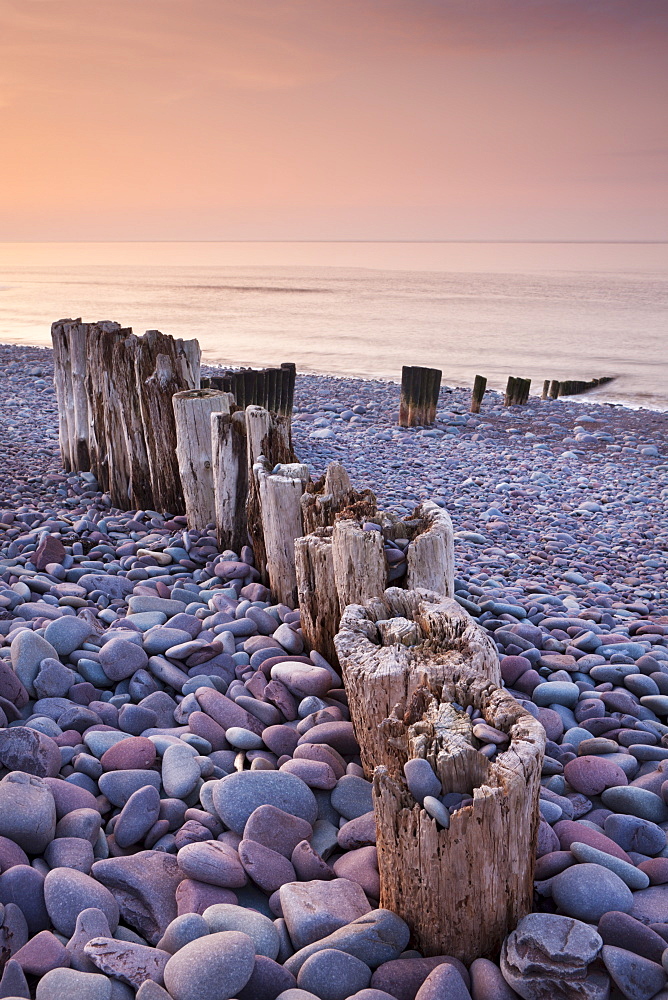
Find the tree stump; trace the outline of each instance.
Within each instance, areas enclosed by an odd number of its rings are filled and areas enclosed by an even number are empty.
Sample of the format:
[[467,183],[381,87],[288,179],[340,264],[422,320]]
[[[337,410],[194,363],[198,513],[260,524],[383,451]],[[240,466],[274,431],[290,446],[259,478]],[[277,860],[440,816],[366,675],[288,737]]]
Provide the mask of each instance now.
[[242,409],[231,413],[215,412],[211,414],[211,441],[216,521],[218,540],[221,549],[231,549],[238,553],[248,541],[248,532],[246,518],[246,504],[248,489],[246,415]]
[[185,504],[188,527],[202,529],[216,521],[212,459],[211,415],[215,412],[229,413],[230,407],[234,400],[231,394],[209,389],[195,389],[177,393],[172,397],[176,427],[176,451]]
[[[532,907],[534,856],[539,817],[538,800],[545,735],[541,725],[501,688],[497,652],[487,635],[455,602],[424,591],[405,592],[393,587],[367,606],[346,608],[335,640],[365,771],[373,771],[373,792],[381,889],[380,905],[399,913],[411,927],[415,946],[425,955],[452,954],[468,964],[475,957],[496,955],[504,937]],[[448,827],[440,826],[410,793],[402,770],[407,759],[425,757],[441,782],[443,793],[460,792],[473,800],[450,814]],[[508,748],[492,762],[479,752],[468,712],[478,708],[485,722],[508,735]]]
[[295,539],[302,536],[301,499],[305,484],[309,478],[309,466],[298,463],[278,464],[272,471],[266,458],[261,456],[253,467],[253,475],[259,496],[261,528],[266,552],[266,564],[269,586],[277,601],[293,608],[297,605],[297,582],[295,564]]

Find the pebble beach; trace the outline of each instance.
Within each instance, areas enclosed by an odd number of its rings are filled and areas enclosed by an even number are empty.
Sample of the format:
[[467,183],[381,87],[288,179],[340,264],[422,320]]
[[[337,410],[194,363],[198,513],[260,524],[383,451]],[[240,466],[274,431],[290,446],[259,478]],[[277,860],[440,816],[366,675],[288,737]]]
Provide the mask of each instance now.
[[[668,674],[668,414],[599,402],[594,397],[540,401],[506,409],[501,394],[486,392],[480,415],[469,414],[470,389],[442,386],[434,428],[397,428],[398,384],[312,375],[297,376],[293,425],[294,450],[316,480],[334,459],[344,464],[356,489],[372,488],[382,509],[404,516],[427,498],[448,510],[455,529],[455,598],[494,641],[506,688],[543,725],[548,739],[541,784],[534,909],[507,938],[500,954],[464,965],[452,956],[423,956],[412,948],[410,928],[398,915],[381,907],[371,786],[364,776],[341,677],[318,652],[305,649],[297,611],[273,603],[253,565],[252,550],[219,552],[214,531],[196,532],[171,512],[115,510],[90,474],[65,474],[60,465],[52,357],[49,349],[0,345],[0,964],[0,997],[45,1000],[436,1000],[668,1000]],[[406,769],[409,790],[442,828],[470,799],[444,788],[428,766]],[[503,754],[509,737],[475,720],[476,747],[490,759]]]

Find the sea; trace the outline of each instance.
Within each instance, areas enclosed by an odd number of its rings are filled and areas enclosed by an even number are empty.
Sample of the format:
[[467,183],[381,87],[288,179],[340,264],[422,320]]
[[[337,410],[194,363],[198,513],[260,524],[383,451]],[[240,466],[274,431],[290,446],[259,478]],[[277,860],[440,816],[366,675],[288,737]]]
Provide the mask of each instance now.
[[469,386],[477,373],[487,377],[489,387],[501,390],[510,374],[532,379],[532,392],[540,392],[544,379],[585,380],[611,375],[615,381],[581,398],[668,411],[668,243],[468,242],[211,242],[53,243],[0,243],[0,343],[50,345],[50,324],[59,318],[113,319],[139,333],[155,328],[179,338],[198,338],[205,362],[228,365],[271,366],[293,360],[300,372],[400,381],[403,364],[441,368],[445,385]]

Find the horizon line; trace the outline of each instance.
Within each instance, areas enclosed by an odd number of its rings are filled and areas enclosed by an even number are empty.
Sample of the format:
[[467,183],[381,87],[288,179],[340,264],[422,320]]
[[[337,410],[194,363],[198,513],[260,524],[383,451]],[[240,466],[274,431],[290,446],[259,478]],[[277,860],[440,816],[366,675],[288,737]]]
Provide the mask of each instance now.
[[0,244],[28,244],[32,245],[45,244],[133,244],[148,243],[171,244],[183,243],[206,244],[222,244],[245,243],[251,244],[270,243],[284,243],[303,244],[314,243],[337,244],[436,244],[444,245],[463,244],[530,244],[591,245],[668,245],[668,239],[154,239],[115,239],[107,240],[95,239],[59,240],[55,239],[41,240],[32,240],[10,239],[0,240]]

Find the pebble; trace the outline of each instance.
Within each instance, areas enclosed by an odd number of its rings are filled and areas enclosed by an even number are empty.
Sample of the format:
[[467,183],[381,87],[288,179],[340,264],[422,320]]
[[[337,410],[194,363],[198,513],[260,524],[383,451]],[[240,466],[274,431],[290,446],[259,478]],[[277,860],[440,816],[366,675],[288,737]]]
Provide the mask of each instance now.
[[552,882],[552,898],[563,913],[576,919],[595,923],[607,912],[613,910],[629,913],[633,904],[633,894],[623,880],[614,872],[595,863],[586,863],[576,865],[555,876]]
[[322,1000],[345,1000],[356,992],[368,986],[371,979],[371,970],[365,963],[352,955],[336,949],[322,949],[309,957],[304,963],[299,971],[297,982],[300,988],[314,992]]
[[[186,917],[218,904],[263,907],[271,924],[270,881],[230,889],[183,876],[177,858],[188,844],[222,843],[239,857],[241,838],[265,849],[264,860],[308,880],[283,884],[271,904],[278,913],[289,886],[319,885],[318,907],[327,912],[327,890],[348,881],[367,908],[378,891],[371,806],[351,820],[331,802],[357,813],[356,797],[340,793],[361,777],[354,734],[340,701],[331,720],[329,691],[335,679],[316,653],[305,657],[296,617],[284,608],[266,610],[271,596],[259,583],[242,584],[254,575],[243,553],[220,556],[212,532],[184,532],[185,524],[154,512],[115,512],[88,475],[61,475],[50,430],[36,438],[34,422],[23,422],[20,449],[9,434],[0,482],[0,600],[0,734],[5,712],[13,756],[0,759],[13,772],[0,781],[0,858],[18,851],[0,879],[6,922],[56,961],[58,937],[37,937],[53,926],[40,895],[47,867],[89,877],[108,886],[121,912],[121,931],[157,945],[183,906]],[[536,403],[511,413],[485,397],[483,418],[467,415],[466,393],[447,390],[439,418],[451,433],[392,430],[397,386],[300,376],[294,431],[297,450],[320,472],[335,446],[360,486],[372,486],[384,506],[403,514],[416,505],[419,489],[448,506],[456,526],[457,598],[479,620],[499,649],[503,679],[545,726],[550,740],[541,788],[559,792],[560,799],[542,799],[545,880],[591,865],[636,864],[616,871],[651,883],[634,891],[632,913],[653,924],[668,917],[661,853],[665,848],[661,728],[668,710],[668,644],[657,618],[667,610],[665,538],[660,528],[667,477],[656,462],[663,425],[661,415],[563,401]],[[238,775],[273,775],[298,781],[300,809],[282,798],[260,796],[228,831],[218,813],[213,789]],[[260,955],[239,997],[257,1000],[268,982],[277,993],[298,989],[287,966]],[[47,421],[54,421],[53,398],[23,375],[23,361],[10,378],[0,378],[0,402],[16,379]],[[0,357],[35,357],[45,375],[50,353],[0,345]],[[603,991],[607,977],[601,965],[580,979],[586,989]],[[164,988],[146,980],[138,1000],[167,1000]],[[489,747],[505,743],[480,720],[473,722]],[[327,437],[310,439],[311,421],[326,413]],[[115,1000],[131,996],[129,986],[107,976]],[[572,844],[586,861],[561,868]],[[635,428],[638,436],[627,452],[615,450]],[[237,679],[252,656],[255,679]],[[279,962],[290,961],[286,925]],[[393,566],[406,557],[397,547],[387,553]],[[250,822],[258,809],[275,810],[262,822]],[[531,432],[505,435],[509,421]],[[425,793],[438,802],[443,791],[435,783]],[[634,566],[624,564],[629,544],[634,548]],[[614,502],[601,500],[603,488],[614,491]],[[344,933],[351,921],[322,935]],[[327,860],[351,879],[336,877]]]
[[253,942],[247,934],[236,931],[224,931],[210,934],[187,944],[169,959],[164,970],[165,987],[173,1000],[231,1000],[248,982],[255,966],[255,950]]

